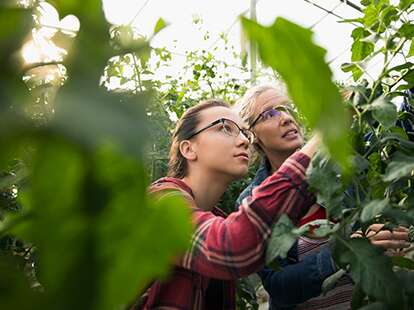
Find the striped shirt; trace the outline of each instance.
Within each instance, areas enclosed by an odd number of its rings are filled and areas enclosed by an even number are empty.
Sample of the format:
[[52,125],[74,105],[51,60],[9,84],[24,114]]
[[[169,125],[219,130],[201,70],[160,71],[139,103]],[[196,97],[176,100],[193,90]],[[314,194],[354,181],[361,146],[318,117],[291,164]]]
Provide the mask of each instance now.
[[[310,299],[303,303],[296,306],[295,309],[300,310],[317,310],[321,309],[328,310],[346,310],[351,309],[352,292],[353,288],[353,283],[350,277],[345,275],[339,279],[334,288],[326,293]],[[298,239],[298,256],[299,260],[303,260],[306,256],[319,251],[324,247],[328,246],[328,242],[327,239],[313,239],[303,236]]]

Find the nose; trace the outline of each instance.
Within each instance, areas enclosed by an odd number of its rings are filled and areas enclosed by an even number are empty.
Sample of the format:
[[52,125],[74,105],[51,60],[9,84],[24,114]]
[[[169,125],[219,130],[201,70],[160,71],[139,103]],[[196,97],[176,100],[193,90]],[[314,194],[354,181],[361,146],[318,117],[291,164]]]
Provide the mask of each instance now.
[[282,111],[280,118],[280,125],[283,126],[287,126],[291,124],[292,123],[294,123],[294,119],[293,118],[289,113],[283,112]]
[[249,142],[248,138],[244,135],[242,131],[240,131],[239,135],[238,135],[236,140],[237,146],[241,146],[246,149],[248,148],[250,142]]

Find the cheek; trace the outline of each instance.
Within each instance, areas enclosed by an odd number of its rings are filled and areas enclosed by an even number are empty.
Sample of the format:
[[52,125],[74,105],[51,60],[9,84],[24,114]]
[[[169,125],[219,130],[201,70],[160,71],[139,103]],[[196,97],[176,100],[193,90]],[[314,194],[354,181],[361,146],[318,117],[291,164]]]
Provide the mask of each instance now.
[[279,127],[271,124],[271,123],[267,124],[265,125],[267,126],[262,126],[256,133],[257,137],[264,143],[272,143],[272,141],[274,141],[278,140],[281,135],[281,132]]
[[232,147],[231,140],[227,137],[219,135],[211,135],[203,141],[198,150],[199,156],[206,159],[212,161],[214,157],[215,161],[219,160],[223,160],[227,158],[231,151]]

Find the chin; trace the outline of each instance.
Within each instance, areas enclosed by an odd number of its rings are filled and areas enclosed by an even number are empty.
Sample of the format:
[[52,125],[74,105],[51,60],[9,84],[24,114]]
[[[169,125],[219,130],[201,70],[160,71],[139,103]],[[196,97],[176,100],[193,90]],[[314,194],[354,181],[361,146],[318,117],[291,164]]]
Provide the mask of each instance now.
[[292,143],[292,145],[289,145],[287,148],[292,151],[292,153],[296,151],[297,149],[302,147],[304,144],[303,140],[299,140],[299,141]]
[[246,168],[240,168],[234,171],[233,171],[232,175],[234,178],[234,180],[238,180],[243,178],[247,175],[248,171],[248,166],[244,167]]

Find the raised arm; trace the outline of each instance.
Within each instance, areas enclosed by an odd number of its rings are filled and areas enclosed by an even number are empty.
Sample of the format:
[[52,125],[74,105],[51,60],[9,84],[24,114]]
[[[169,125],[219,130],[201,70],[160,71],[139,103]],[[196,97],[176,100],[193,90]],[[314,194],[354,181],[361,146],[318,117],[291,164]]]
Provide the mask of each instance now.
[[180,262],[183,267],[214,278],[225,279],[231,279],[245,276],[259,270],[264,265],[264,254],[266,243],[271,233],[271,227],[279,218],[283,214],[287,214],[293,222],[297,222],[314,202],[313,196],[306,191],[307,185],[305,178],[305,171],[310,161],[309,157],[301,152],[297,152],[287,159],[280,169],[266,179],[261,185],[254,189],[252,195],[244,199],[238,211],[231,214],[226,218],[219,217],[209,212],[198,209],[194,210],[193,215],[195,226],[190,248]]

